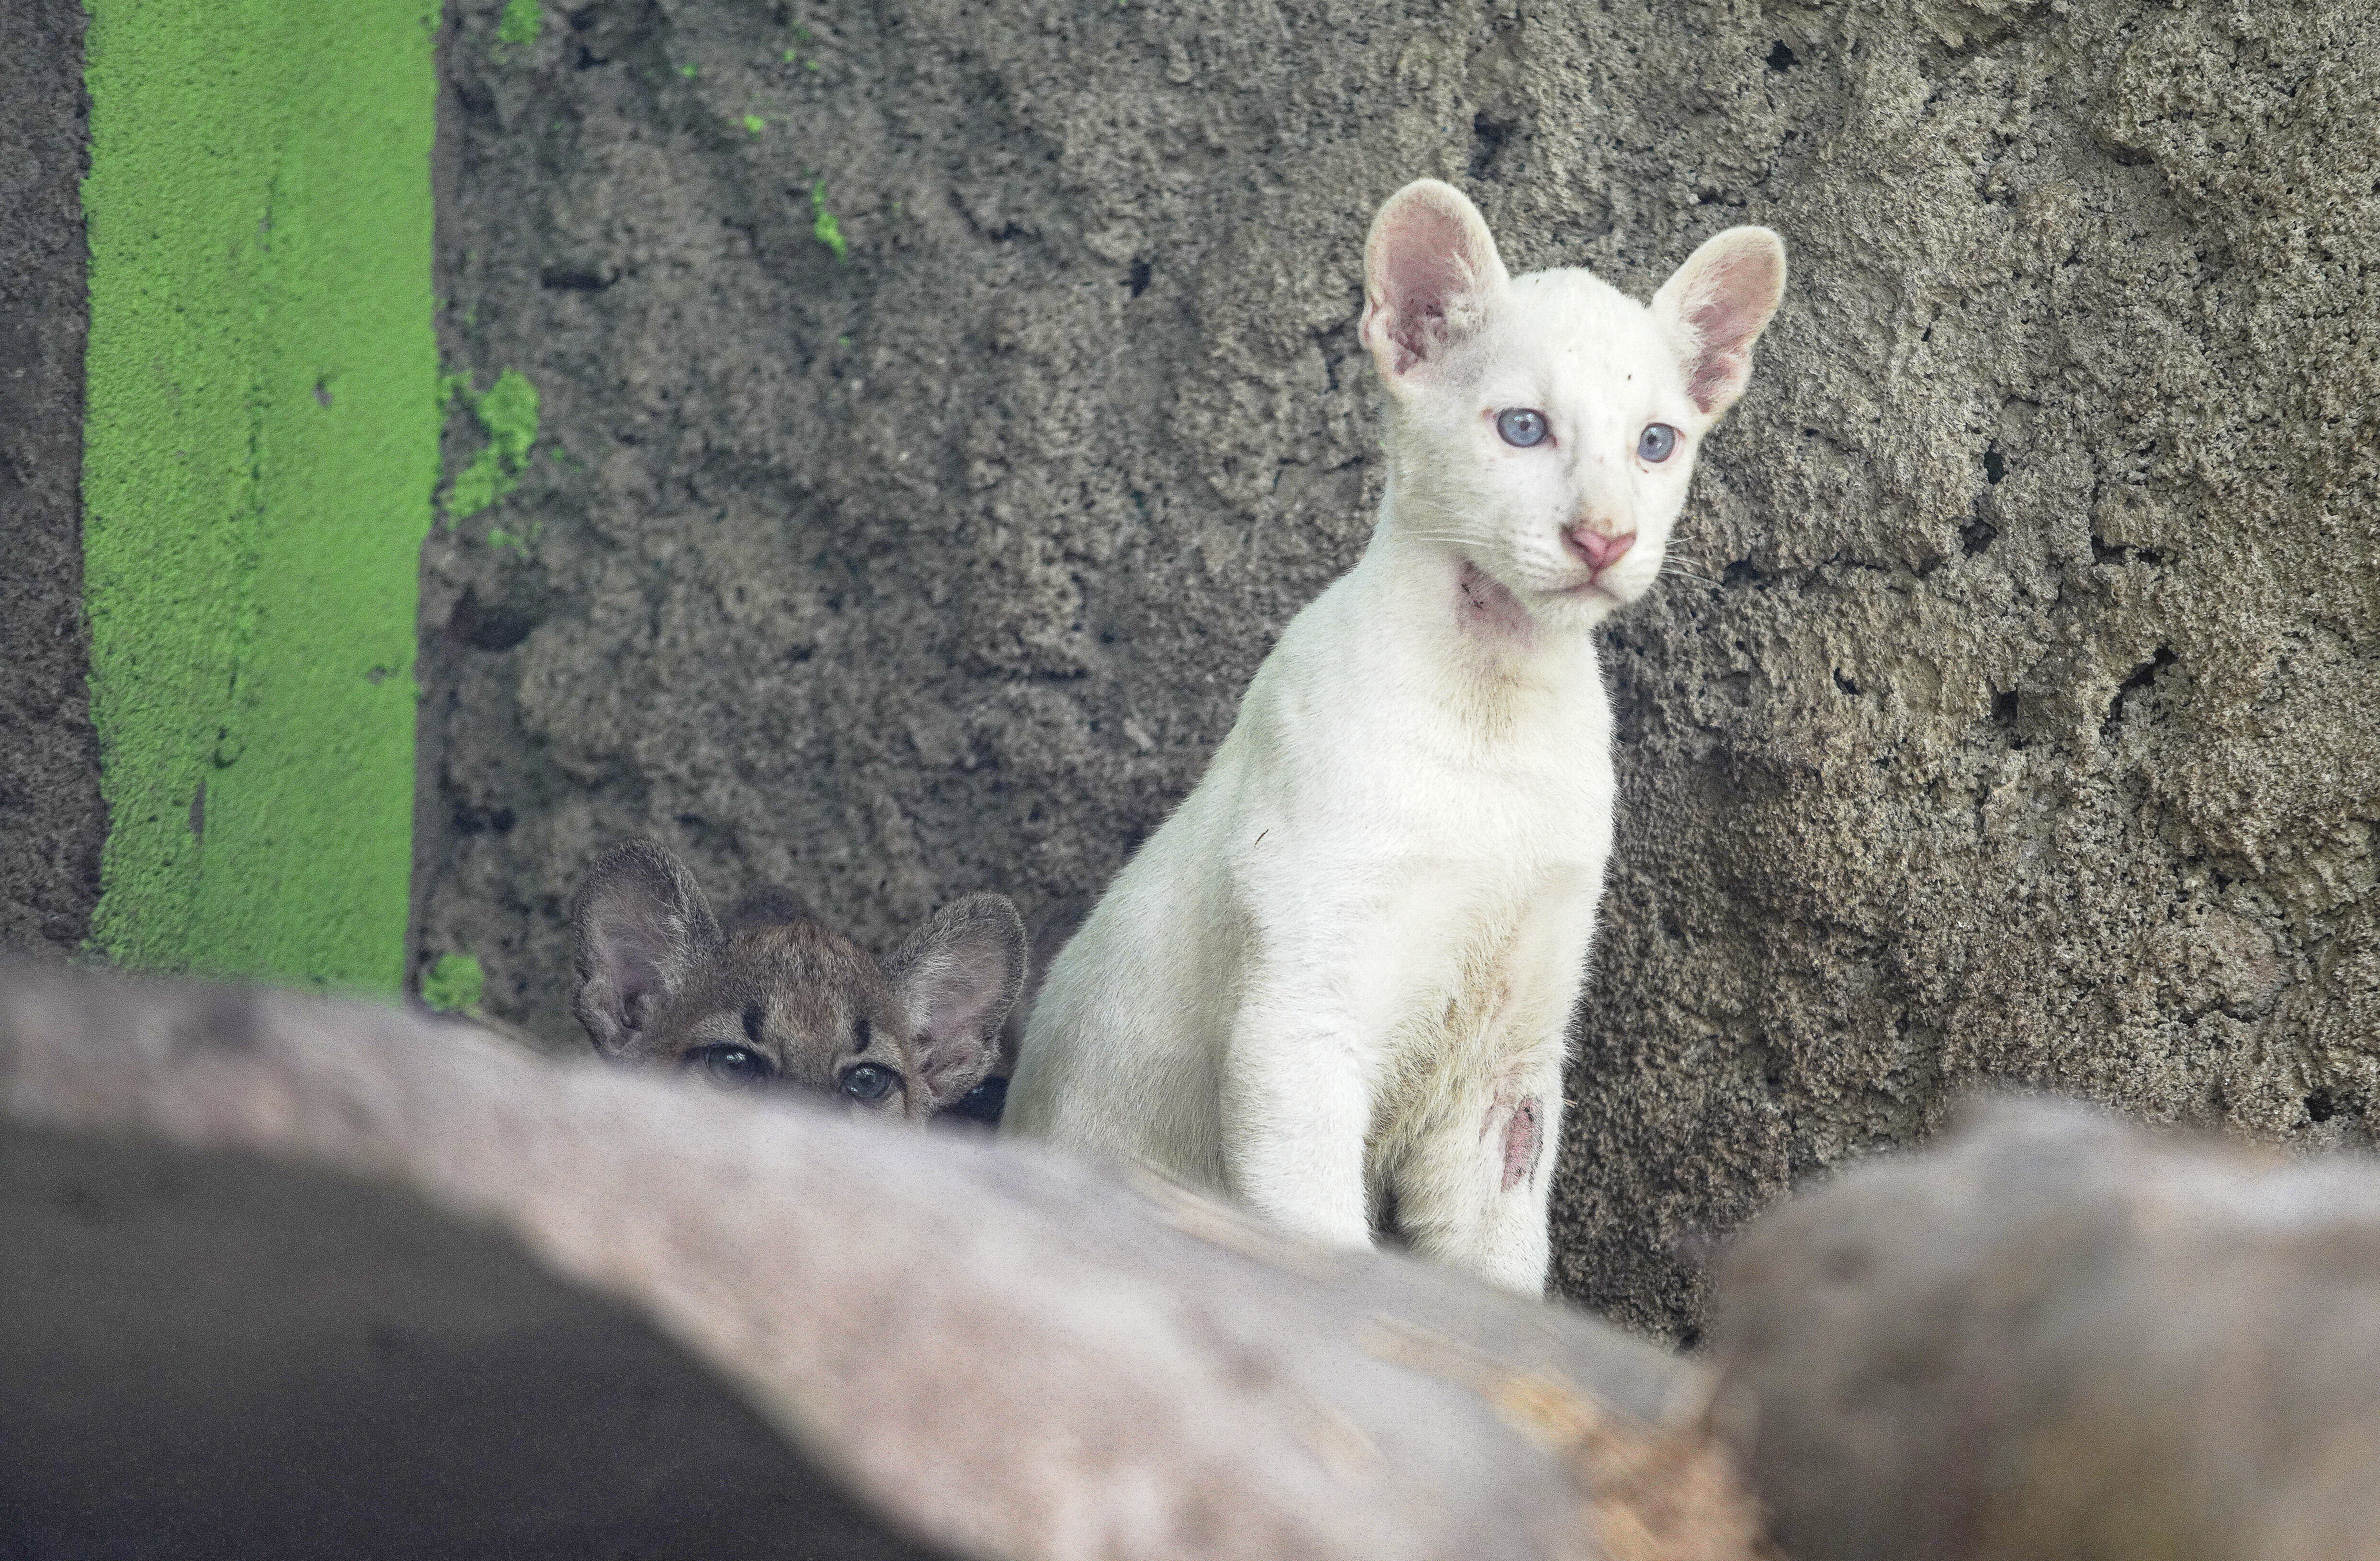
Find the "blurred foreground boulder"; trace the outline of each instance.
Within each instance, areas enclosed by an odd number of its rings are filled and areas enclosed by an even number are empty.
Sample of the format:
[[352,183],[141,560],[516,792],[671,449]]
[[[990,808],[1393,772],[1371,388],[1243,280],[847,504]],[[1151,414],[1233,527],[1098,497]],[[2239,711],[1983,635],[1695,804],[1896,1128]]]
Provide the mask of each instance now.
[[847,1119],[799,1102],[712,1094],[673,1080],[531,1059],[466,1028],[359,1004],[0,964],[0,1555],[760,1554],[832,1557],[947,1553],[993,1556],[1611,1557],[1616,1561],[1714,1561],[1765,1554],[1724,1456],[1697,1431],[1698,1373],[1591,1319],[1498,1293],[1416,1260],[1310,1249],[1198,1198],[978,1139]]
[[586,1561],[609,1556],[795,1556],[899,1561],[932,1555],[892,1534],[831,1475],[787,1446],[741,1397],[629,1307],[554,1277],[503,1236],[372,1184],[252,1156],[67,1133],[0,1119],[0,1558],[504,1555],[510,1561]]
[[1999,1101],[1937,1151],[1876,1161],[1766,1216],[1732,1251],[1718,1277],[1713,1349],[1727,1376],[1718,1412],[1771,1507],[1777,1542],[1798,1561],[1868,1558],[2329,1558],[2380,1555],[2380,1168],[2362,1156],[2308,1160],[2130,1127],[2078,1107]]

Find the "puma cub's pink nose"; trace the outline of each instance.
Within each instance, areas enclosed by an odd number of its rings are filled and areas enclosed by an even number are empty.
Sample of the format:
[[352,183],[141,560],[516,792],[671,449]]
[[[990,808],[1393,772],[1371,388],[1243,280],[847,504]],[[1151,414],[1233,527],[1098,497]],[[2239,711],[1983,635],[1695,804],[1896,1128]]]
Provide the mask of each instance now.
[[1583,525],[1571,529],[1564,534],[1572,550],[1598,575],[1625,554],[1635,540],[1635,532],[1610,537]]

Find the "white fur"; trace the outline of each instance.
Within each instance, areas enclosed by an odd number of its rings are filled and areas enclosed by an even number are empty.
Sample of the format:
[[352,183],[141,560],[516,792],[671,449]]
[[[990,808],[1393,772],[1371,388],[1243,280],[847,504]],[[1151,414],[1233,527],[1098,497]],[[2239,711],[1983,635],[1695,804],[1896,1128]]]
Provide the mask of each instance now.
[[[1249,685],[1236,721],[1198,786],[1123,870],[1047,974],[1009,1093],[1004,1130],[1129,1156],[1232,1192],[1281,1223],[1338,1243],[1365,1244],[1387,1210],[1416,1248],[1517,1290],[1541,1289],[1548,1259],[1546,1204],[1560,1120],[1566,1031],[1583,976],[1613,826],[1610,720],[1592,627],[1651,585],[1688,484],[1695,442],[1735,397],[1783,280],[1782,248],[1766,229],[1736,229],[1707,243],[1646,309],[1581,270],[1507,276],[1475,209],[1451,187],[1422,180],[1390,200],[1372,229],[1364,332],[1391,394],[1389,487],[1364,557],[1293,621]],[[1562,533],[1580,525],[1637,540],[1597,579]],[[1516,1186],[1504,1186],[1506,1125],[1533,1100],[1540,1136]],[[1554,437],[1534,449],[1505,443],[1495,418],[1513,406],[1542,410]],[[1658,421],[1682,436],[1666,464],[1638,458],[1639,435]]]

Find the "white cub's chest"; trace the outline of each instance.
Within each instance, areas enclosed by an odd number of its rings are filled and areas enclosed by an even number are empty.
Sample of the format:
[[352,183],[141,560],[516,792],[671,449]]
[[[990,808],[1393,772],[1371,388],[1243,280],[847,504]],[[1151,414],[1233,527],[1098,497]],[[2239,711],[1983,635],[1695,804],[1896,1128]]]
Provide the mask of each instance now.
[[[1237,770],[1233,784],[1217,789],[1234,841],[1233,899],[1267,942],[1293,957],[1339,962],[1351,999],[1376,1016],[1347,1037],[1352,1055],[1380,1090],[1373,1130],[1395,1136],[1401,1116],[1427,1109],[1450,1079],[1559,1050],[1612,838],[1609,707],[1590,649],[1528,687],[1448,688],[1444,679],[1398,676],[1392,657],[1309,657],[1307,640],[1338,628],[1329,612],[1294,625],[1258,680],[1217,768]],[[1354,596],[1371,584],[1362,565],[1345,583]],[[1366,930],[1358,939],[1333,937],[1350,918]]]
[[1238,807],[1251,813],[1274,807],[1298,825],[1301,839],[1335,840],[1362,855],[1594,857],[1607,840],[1611,782],[1609,709],[1592,638],[1583,634],[1522,662],[1461,623],[1452,611],[1452,575],[1381,549],[1369,554],[1291,623],[1254,680],[1219,765],[1240,771]]
[[1381,874],[1414,873],[1419,879],[1475,863],[1480,875],[1501,883],[1557,867],[1574,869],[1598,866],[1610,843],[1611,765],[1607,744],[1588,739],[1566,756],[1552,755],[1536,744],[1463,767],[1384,744],[1341,755],[1331,766],[1264,778],[1291,781],[1270,794],[1247,796],[1259,833],[1278,823],[1289,831],[1280,851],[1250,854],[1310,858],[1310,868],[1369,866]]

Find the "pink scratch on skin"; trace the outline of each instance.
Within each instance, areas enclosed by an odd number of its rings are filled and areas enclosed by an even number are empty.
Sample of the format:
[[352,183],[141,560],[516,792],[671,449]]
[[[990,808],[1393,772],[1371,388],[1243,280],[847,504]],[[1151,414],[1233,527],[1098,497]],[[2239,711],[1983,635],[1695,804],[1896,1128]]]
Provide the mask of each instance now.
[[1524,1182],[1532,1174],[1541,1144],[1541,1132],[1537,1102],[1535,1097],[1526,1097],[1516,1107],[1505,1129],[1502,1187],[1508,1191]]

